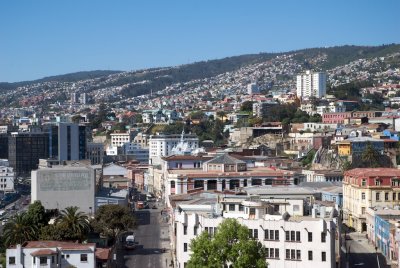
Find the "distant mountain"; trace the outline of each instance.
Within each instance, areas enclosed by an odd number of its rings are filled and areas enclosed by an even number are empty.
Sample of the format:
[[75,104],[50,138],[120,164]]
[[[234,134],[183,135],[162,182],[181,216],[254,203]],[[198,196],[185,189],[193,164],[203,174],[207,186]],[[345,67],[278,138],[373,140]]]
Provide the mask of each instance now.
[[[294,51],[275,53],[265,53],[242,55],[213,60],[204,61],[171,67],[146,69],[129,72],[113,71],[97,71],[81,72],[49,77],[37,80],[13,83],[0,83],[0,92],[9,92],[20,86],[32,85],[50,81],[74,83],[85,80],[85,92],[89,93],[93,91],[103,90],[102,95],[112,92],[112,89],[119,87],[118,94],[107,97],[117,99],[118,95],[123,98],[132,97],[150,93],[151,90],[154,93],[172,85],[181,83],[184,88],[184,83],[201,79],[211,78],[225,73],[235,71],[247,66],[260,63],[272,62],[279,56],[290,56],[300,66],[299,70],[309,69],[322,70],[326,70],[345,65],[358,59],[367,59],[381,57],[395,53],[400,53],[400,44],[388,44],[390,45],[372,46],[358,46],[350,45],[331,47],[303,49]],[[57,87],[57,84],[52,86],[36,86],[34,91],[28,91],[31,93],[20,91],[14,94],[9,94],[8,99],[4,99],[5,104],[18,100],[21,96],[38,95],[44,92],[44,90],[51,90],[47,92],[59,92],[59,94],[54,94],[55,98],[59,98],[60,94],[64,94],[65,87]],[[284,76],[288,79],[293,79],[293,74],[286,77],[284,73],[284,67],[276,71],[277,76]],[[392,66],[396,67],[400,64],[395,57],[395,61]]]
[[52,81],[65,82],[76,82],[81,80],[92,79],[122,72],[122,71],[99,70],[93,71],[84,71],[66,74],[46,77],[40,79],[29,81],[16,82],[12,83],[4,82],[0,82],[0,90],[11,90],[21,86]]

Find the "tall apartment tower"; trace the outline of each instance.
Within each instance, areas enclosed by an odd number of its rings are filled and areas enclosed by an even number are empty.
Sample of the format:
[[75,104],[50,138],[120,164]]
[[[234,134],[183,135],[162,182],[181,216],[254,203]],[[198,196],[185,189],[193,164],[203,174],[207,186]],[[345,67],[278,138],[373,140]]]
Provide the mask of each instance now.
[[78,102],[78,93],[74,93],[76,92],[72,93],[71,94],[71,103],[73,104]]
[[78,124],[72,123],[57,123],[43,126],[43,130],[47,133],[49,141],[49,157],[60,161],[69,160],[79,160],[86,159],[86,144],[87,142],[86,127]]
[[322,72],[313,72],[308,70],[305,74],[297,75],[297,96],[300,98],[308,98],[313,97],[320,98],[326,95],[326,73]]

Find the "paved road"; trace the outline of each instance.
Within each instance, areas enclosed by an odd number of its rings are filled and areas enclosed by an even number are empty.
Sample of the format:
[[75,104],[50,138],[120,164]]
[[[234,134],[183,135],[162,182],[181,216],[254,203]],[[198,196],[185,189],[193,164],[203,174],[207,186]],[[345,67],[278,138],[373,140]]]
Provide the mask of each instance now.
[[[170,267],[169,265],[171,261],[171,254],[169,250],[170,244],[169,238],[168,225],[163,219],[160,209],[148,209],[144,210],[140,210],[135,212],[138,224],[138,227],[135,231],[136,249],[132,250],[126,250],[122,248],[118,249],[117,255],[122,256],[124,258],[118,257],[118,267],[125,268],[137,267],[144,268],[153,268]],[[167,248],[165,252],[162,251],[163,248]],[[165,266],[167,262],[168,266]]]
[[[349,252],[347,258],[349,265],[348,267],[373,268],[382,268],[391,267],[386,265],[386,261],[384,256],[378,252],[378,255],[375,251],[374,247],[370,244],[368,242],[364,234],[354,233],[350,233],[352,234],[348,234],[348,240],[346,240],[346,247]],[[379,264],[377,263],[379,258]]]

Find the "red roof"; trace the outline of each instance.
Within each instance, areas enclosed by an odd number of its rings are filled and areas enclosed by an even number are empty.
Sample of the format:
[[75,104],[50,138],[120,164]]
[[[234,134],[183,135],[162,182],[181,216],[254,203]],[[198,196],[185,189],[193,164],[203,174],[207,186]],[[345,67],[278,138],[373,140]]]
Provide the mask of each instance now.
[[63,249],[74,250],[90,249],[90,247],[95,247],[96,244],[94,243],[83,244],[71,242],[59,241],[48,241],[44,240],[46,241],[30,241],[26,242],[23,246],[25,248],[52,248],[59,247]]
[[358,168],[350,170],[349,170],[344,173],[345,176],[362,177],[386,177],[393,176],[400,177],[400,169],[392,168]]
[[35,251],[30,254],[33,256],[38,256],[53,255],[57,254],[57,252],[49,249],[41,249],[36,251]]

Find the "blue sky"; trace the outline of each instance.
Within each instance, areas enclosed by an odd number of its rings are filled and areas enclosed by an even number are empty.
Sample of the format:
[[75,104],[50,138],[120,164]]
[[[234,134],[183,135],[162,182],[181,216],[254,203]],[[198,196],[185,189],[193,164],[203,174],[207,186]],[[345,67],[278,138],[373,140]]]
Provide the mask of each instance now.
[[357,0],[297,1],[207,0],[196,1],[184,0],[137,1],[129,0],[66,0],[62,1],[46,0],[34,1],[5,0],[0,2],[0,81],[10,82],[37,79],[47,76],[80,71],[103,69],[118,70],[131,70],[152,67],[177,65],[198,61],[250,53],[287,51],[304,48],[349,44],[364,45],[376,45],[392,43],[400,43],[400,32],[398,14],[400,7],[400,0],[373,1]]

